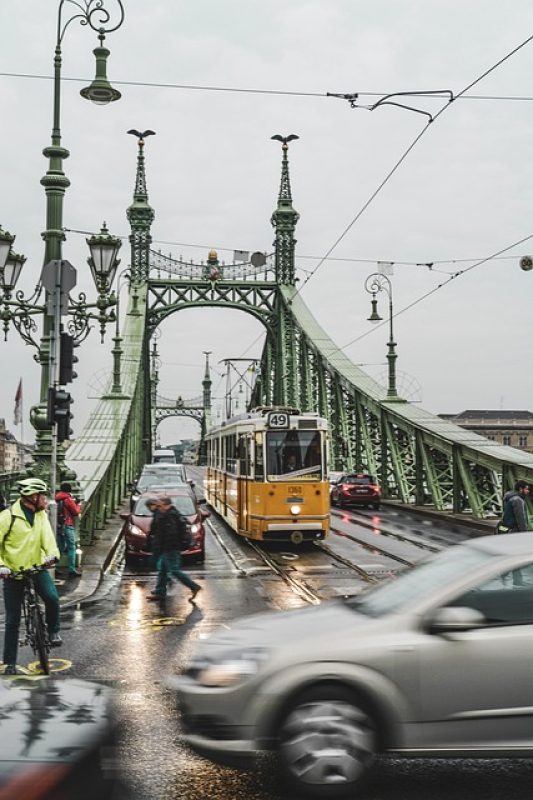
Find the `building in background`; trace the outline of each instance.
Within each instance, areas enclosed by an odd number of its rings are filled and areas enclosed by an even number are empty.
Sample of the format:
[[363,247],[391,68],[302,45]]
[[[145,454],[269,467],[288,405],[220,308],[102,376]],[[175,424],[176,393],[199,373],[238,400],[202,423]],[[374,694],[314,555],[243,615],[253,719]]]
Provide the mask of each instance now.
[[529,453],[533,453],[533,412],[518,410],[467,410],[457,414],[439,414],[440,417],[451,422],[501,444],[511,446]]
[[0,472],[18,472],[24,469],[25,464],[31,461],[33,447],[32,448],[18,441],[16,438],[6,427],[4,418],[0,418]]

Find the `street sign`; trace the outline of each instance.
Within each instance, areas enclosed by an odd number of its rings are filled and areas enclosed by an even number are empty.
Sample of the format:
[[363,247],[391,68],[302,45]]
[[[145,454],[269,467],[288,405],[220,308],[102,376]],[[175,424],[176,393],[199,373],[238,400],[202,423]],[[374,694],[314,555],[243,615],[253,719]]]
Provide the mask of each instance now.
[[55,302],[59,302],[60,308],[60,315],[65,316],[68,312],[68,295],[71,289],[73,289],[77,281],[77,272],[74,266],[68,260],[60,260],[54,259],[43,266],[41,277],[41,282],[49,294],[47,305],[47,313],[53,317],[54,313]]

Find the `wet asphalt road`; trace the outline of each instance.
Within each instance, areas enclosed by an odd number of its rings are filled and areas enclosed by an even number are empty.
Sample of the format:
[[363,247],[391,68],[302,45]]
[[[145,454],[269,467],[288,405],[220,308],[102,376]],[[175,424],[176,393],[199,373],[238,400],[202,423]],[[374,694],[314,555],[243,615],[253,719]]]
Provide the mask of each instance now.
[[[233,619],[267,609],[287,609],[305,605],[307,601],[275,573],[247,543],[235,537],[215,515],[208,533],[205,565],[190,567],[189,572],[204,586],[195,606],[187,601],[188,590],[177,587],[163,610],[146,598],[156,579],[145,567],[127,568],[119,554],[114,572],[107,575],[94,601],[64,613],[63,622],[64,645],[59,654],[66,660],[54,662],[59,674],[111,683],[116,687],[121,736],[121,770],[135,800],[177,799],[182,800],[277,800],[281,798],[271,759],[266,758],[252,771],[239,771],[214,765],[185,750],[182,743],[173,696],[164,686],[165,675],[181,669],[195,640]],[[431,549],[443,547],[471,534],[439,523],[430,523],[384,507],[381,512],[334,512],[332,526],[338,531],[327,540],[331,554],[312,547],[298,550],[290,545],[281,549],[269,548],[268,554],[281,569],[287,569],[321,599],[363,591],[369,580],[380,580],[425,556]],[[533,761],[399,761],[385,758],[376,764],[373,779],[362,796],[371,800],[457,800],[499,800],[510,797],[520,800],[531,797]],[[363,571],[356,572],[349,564],[354,564]]]

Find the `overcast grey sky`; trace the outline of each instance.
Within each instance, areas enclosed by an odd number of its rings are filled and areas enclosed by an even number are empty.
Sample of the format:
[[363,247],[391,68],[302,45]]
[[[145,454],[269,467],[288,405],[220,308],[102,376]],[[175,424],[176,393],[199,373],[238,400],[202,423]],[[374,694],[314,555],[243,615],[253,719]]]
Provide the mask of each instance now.
[[[132,199],[137,141],[125,132],[132,127],[157,131],[145,145],[149,196],[156,213],[153,234],[156,247],[198,262],[214,247],[222,260],[231,261],[233,249],[272,251],[270,216],[277,202],[282,153],[272,134],[299,134],[289,153],[294,204],[301,216],[297,229],[297,266],[303,298],[333,340],[376,379],[386,374],[387,327],[374,328],[367,321],[371,305],[363,283],[380,261],[394,262],[393,287],[400,390],[432,412],[458,412],[467,408],[533,409],[531,368],[533,273],[519,270],[519,256],[533,252],[533,235],[533,42],[525,45],[454,102],[426,97],[400,100],[438,117],[427,128],[428,116],[389,105],[371,111],[325,95],[329,93],[359,93],[358,105],[369,106],[388,93],[449,90],[456,96],[533,35],[533,5],[527,0],[333,0],[149,0],[126,0],[126,22],[105,41],[110,50],[108,77],[124,95],[120,101],[102,109],[82,100],[78,91],[93,78],[94,32],[73,23],[63,43],[63,77],[62,92],[62,142],[71,152],[64,169],[72,184],[65,198],[65,226],[73,231],[98,231],[104,218],[114,234],[129,235],[125,211]],[[3,38],[0,59],[2,169],[0,223],[17,237],[15,249],[29,257],[18,288],[32,290],[42,267],[45,196],[39,182],[48,167],[41,150],[50,142],[57,0],[2,0]],[[204,350],[213,350],[215,404],[221,405],[225,387],[220,360],[261,354],[262,328],[248,315],[231,311],[193,310],[179,313],[163,324],[159,345],[162,358],[160,393],[169,397],[198,397],[204,370]],[[31,348],[21,344],[14,329],[0,349],[0,413],[12,427],[14,399],[19,377],[24,379],[25,436],[30,440],[29,407],[38,400],[40,375]],[[80,354],[79,377],[73,386],[77,432],[96,401],[90,399],[111,369],[111,330],[103,347],[95,330]],[[93,296],[84,235],[69,232],[63,255],[78,268],[78,288]],[[199,434],[194,422],[169,420],[159,428],[163,444]],[[413,143],[412,149],[366,208],[366,204]],[[124,243],[121,268],[129,265],[128,243]],[[114,14],[116,0],[106,0],[105,5]]]

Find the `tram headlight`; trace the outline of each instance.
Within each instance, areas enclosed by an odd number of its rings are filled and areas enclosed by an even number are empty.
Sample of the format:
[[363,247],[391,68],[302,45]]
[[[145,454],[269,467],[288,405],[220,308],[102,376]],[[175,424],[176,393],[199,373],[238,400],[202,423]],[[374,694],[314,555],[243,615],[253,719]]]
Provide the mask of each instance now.
[[300,513],[301,509],[302,508],[298,505],[292,505],[290,509],[292,515],[297,515]]
[[231,653],[216,662],[203,659],[197,664],[192,663],[189,672],[195,672],[198,683],[205,687],[220,688],[229,687],[253,677],[259,670],[262,663],[266,660],[268,653],[264,648],[252,648],[239,652]]

